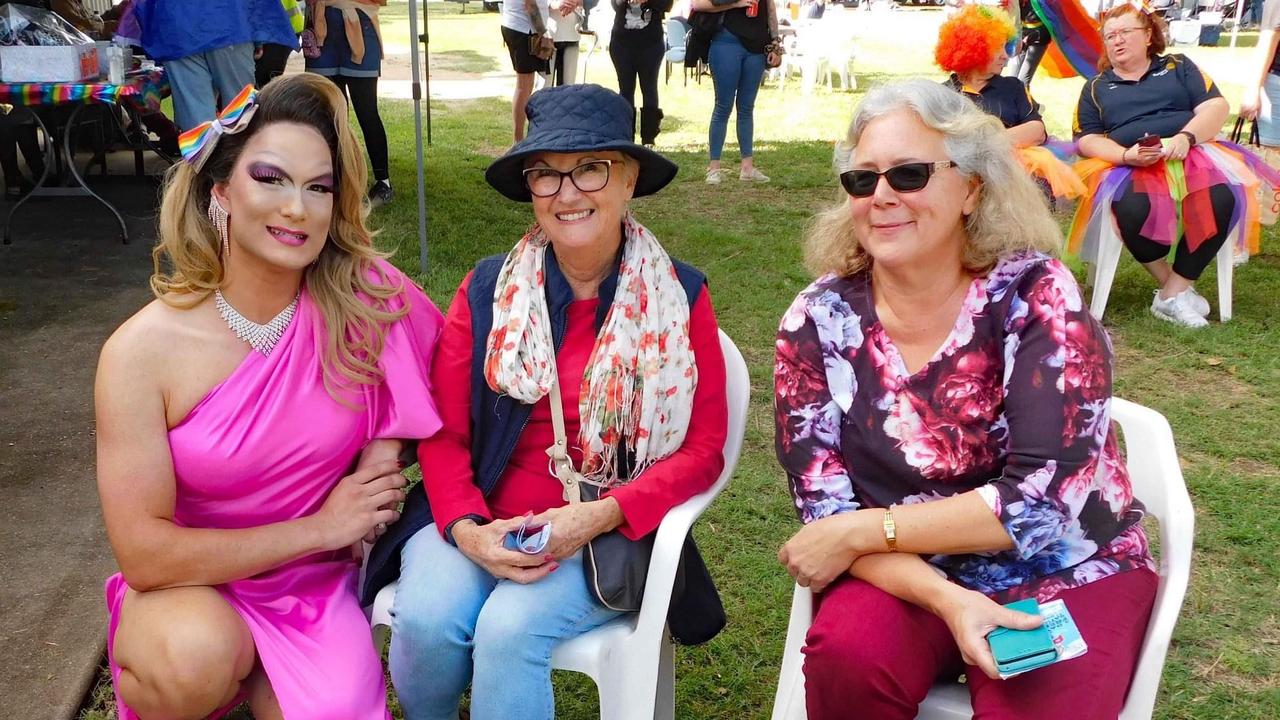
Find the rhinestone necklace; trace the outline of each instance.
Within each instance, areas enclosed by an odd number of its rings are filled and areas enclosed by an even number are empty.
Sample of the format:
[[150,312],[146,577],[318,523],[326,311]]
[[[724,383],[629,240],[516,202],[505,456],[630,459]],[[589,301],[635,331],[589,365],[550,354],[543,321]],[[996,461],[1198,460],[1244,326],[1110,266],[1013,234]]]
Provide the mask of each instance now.
[[268,357],[281,337],[293,318],[298,302],[298,295],[278,314],[266,324],[259,324],[246,318],[227,302],[220,290],[215,290],[215,305],[222,318],[239,339],[246,342],[255,350]]

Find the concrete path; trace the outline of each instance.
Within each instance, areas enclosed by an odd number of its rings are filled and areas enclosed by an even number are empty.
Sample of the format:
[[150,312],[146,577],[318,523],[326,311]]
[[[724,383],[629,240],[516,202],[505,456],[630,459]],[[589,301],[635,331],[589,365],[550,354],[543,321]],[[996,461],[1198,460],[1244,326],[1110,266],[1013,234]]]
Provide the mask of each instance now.
[[[150,299],[148,287],[157,188],[148,181],[121,177],[95,183],[127,215],[132,243],[120,245],[114,219],[91,199],[36,199],[19,209],[12,246],[0,246],[0,568],[0,643],[5,657],[0,666],[0,719],[37,720],[74,717],[101,659],[106,625],[101,583],[115,568],[102,528],[94,474],[93,380],[99,347],[116,326]],[[125,163],[112,171],[127,172],[129,158],[120,153],[113,159]],[[1,222],[10,204],[0,203]]]

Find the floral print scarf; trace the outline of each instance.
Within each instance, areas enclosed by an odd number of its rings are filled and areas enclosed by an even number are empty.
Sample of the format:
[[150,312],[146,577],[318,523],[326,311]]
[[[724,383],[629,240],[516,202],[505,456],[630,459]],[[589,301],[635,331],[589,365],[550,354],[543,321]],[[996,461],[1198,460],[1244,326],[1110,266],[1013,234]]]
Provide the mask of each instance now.
[[[676,451],[683,442],[691,414],[697,374],[689,336],[689,305],[671,259],[650,231],[628,214],[624,220],[624,242],[617,289],[598,336],[582,381],[579,406],[580,428],[578,441],[583,457],[581,474],[607,488],[635,479],[652,463]],[[529,405],[547,395],[556,379],[555,353],[545,292],[545,256],[548,238],[536,224],[509,253],[500,271],[494,293],[494,320],[487,342],[485,376],[490,388]],[[629,455],[630,477],[618,477],[617,453],[620,447]]]

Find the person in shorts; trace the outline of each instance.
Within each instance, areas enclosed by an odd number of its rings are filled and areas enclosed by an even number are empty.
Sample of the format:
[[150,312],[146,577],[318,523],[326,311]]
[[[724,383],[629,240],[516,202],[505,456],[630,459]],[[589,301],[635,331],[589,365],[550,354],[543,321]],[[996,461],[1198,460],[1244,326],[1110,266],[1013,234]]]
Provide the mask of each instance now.
[[540,15],[537,27],[544,29],[548,27],[549,17],[548,0],[513,0],[503,3],[501,31],[504,42],[509,52],[513,69],[518,76],[512,102],[513,131],[514,141],[518,142],[524,138],[525,124],[525,108],[533,91],[535,73],[549,74],[551,61],[534,56],[529,49],[530,39],[537,33],[531,12],[535,10]]
[[1280,43],[1280,0],[1266,0],[1262,12],[1262,20],[1249,80],[1245,85],[1240,105],[1241,118],[1256,120],[1261,145],[1271,148],[1280,148],[1280,60],[1277,56],[1277,47]]

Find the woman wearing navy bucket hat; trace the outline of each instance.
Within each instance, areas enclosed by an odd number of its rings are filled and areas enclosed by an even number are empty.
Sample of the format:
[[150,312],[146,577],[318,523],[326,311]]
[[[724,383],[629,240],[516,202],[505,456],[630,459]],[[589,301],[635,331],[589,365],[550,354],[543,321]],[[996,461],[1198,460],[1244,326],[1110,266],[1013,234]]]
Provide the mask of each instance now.
[[[617,617],[626,610],[606,606],[584,576],[583,546],[612,530],[633,541],[650,536],[670,509],[711,486],[722,470],[727,421],[724,363],[704,274],[672,259],[628,210],[630,199],[658,192],[677,175],[674,163],[634,142],[634,111],[622,96],[596,85],[571,85],[540,90],[527,105],[530,134],[487,168],[486,180],[507,199],[532,203],[535,223],[509,253],[482,259],[463,281],[449,310],[430,376],[444,428],[418,448],[425,479],[408,496],[401,521],[391,527],[370,556],[365,598],[401,573],[393,612],[390,669],[407,720],[454,719],[468,682],[472,686],[471,717],[480,720],[553,718],[550,658],[554,646]],[[708,575],[691,542],[684,548],[684,584],[671,606],[672,634],[686,643],[709,640],[724,624],[723,612]]]

